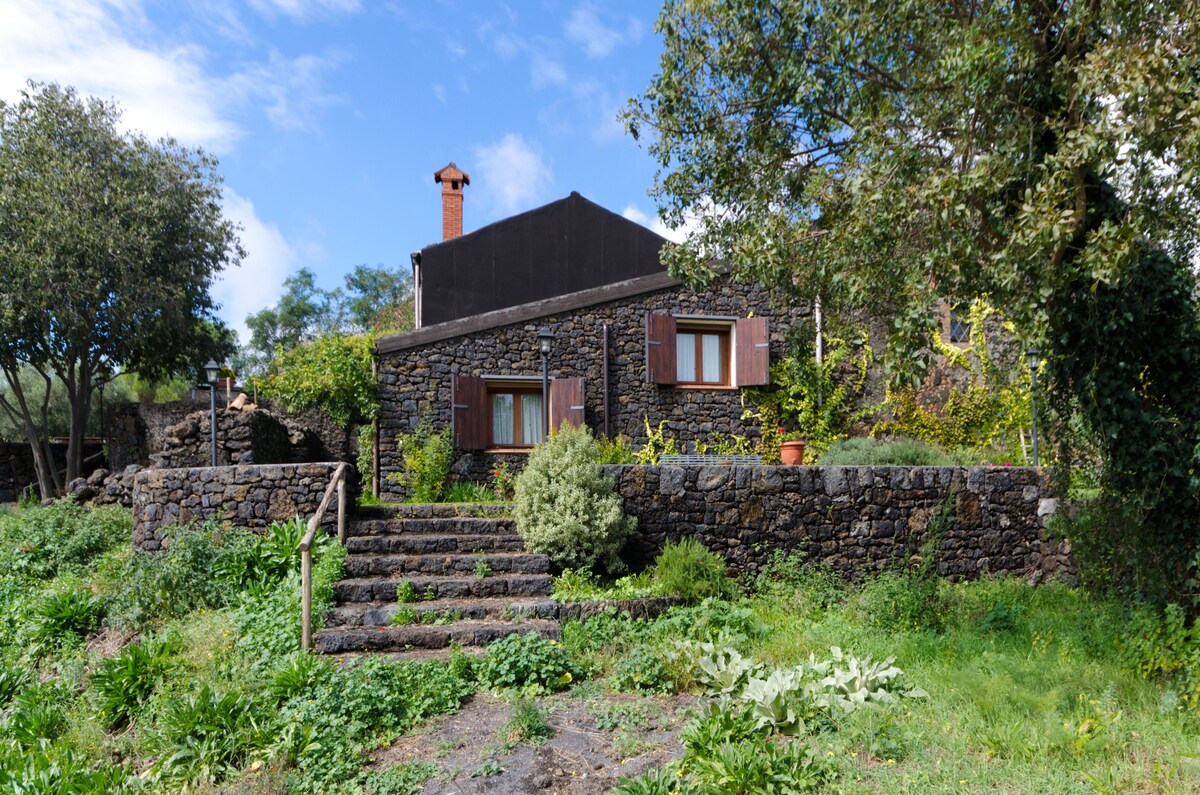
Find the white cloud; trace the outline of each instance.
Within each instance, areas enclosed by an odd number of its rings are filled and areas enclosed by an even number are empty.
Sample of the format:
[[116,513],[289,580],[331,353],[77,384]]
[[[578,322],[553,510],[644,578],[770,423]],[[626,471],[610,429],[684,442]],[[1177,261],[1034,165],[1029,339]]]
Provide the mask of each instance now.
[[243,344],[249,342],[249,333],[245,321],[247,316],[276,303],[282,292],[282,283],[297,265],[299,257],[296,250],[286,239],[276,224],[259,218],[253,203],[226,186],[223,191],[223,215],[241,226],[240,239],[246,254],[241,267],[224,270],[212,288],[213,299],[222,306],[218,313],[238,335]]
[[444,85],[436,83],[431,86],[432,91],[439,102],[444,105],[447,101],[446,96],[446,89]]
[[[324,73],[341,60],[336,54],[308,55],[287,59],[272,51],[267,62],[252,63],[240,71],[222,73],[214,69],[202,45],[172,42],[170,34],[154,27],[143,13],[143,0],[0,0],[0,98],[13,99],[28,79],[72,85],[83,94],[116,100],[123,111],[123,125],[154,138],[167,135],[220,153],[229,151],[243,132],[237,114],[261,107],[275,126],[295,129],[309,126],[315,113],[335,100],[319,90]],[[247,35],[233,12],[220,5],[221,12],[205,18],[217,33],[233,37]],[[309,4],[280,1],[279,12],[302,11]],[[350,8],[344,0],[331,0],[317,5],[333,9]]]
[[567,82],[567,73],[561,64],[541,53],[534,53],[530,59],[530,67],[533,88],[540,88],[551,85],[560,85]]
[[622,44],[637,41],[643,35],[644,29],[639,19],[630,18],[623,29],[605,24],[591,5],[584,5],[576,8],[567,21],[564,27],[567,37],[582,46],[587,56],[594,59],[604,58]]
[[527,143],[519,134],[509,133],[498,142],[474,149],[476,168],[472,188],[478,188],[482,201],[501,217],[526,209],[544,199],[553,182],[551,168],[545,161],[540,147]]
[[676,243],[682,243],[688,234],[698,226],[698,222],[690,221],[681,228],[674,228],[666,226],[658,216],[651,218],[633,204],[629,204],[622,212],[623,217],[646,227],[665,238]]

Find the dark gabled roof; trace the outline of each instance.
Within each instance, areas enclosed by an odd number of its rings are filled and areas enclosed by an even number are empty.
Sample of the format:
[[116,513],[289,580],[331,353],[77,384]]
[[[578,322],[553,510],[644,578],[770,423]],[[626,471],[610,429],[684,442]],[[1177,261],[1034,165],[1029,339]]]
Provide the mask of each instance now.
[[658,252],[667,241],[653,232],[572,192],[568,197],[497,222],[460,237],[426,247],[421,252],[421,327],[425,327],[664,272]]
[[377,341],[376,352],[383,354],[409,349],[477,332],[537,319],[607,302],[678,286],[684,282],[662,272],[550,298],[445,322],[383,337]]

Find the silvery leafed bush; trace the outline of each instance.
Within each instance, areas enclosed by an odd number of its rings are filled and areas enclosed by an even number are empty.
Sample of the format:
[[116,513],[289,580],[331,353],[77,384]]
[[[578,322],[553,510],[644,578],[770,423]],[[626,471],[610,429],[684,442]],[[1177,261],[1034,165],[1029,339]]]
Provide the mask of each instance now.
[[602,567],[612,572],[624,568],[617,554],[634,529],[636,520],[624,514],[622,500],[616,492],[614,479],[601,473],[598,461],[599,448],[589,429],[577,429],[565,423],[534,451],[516,481],[515,514],[518,532],[530,552],[545,554],[559,567],[576,569]]

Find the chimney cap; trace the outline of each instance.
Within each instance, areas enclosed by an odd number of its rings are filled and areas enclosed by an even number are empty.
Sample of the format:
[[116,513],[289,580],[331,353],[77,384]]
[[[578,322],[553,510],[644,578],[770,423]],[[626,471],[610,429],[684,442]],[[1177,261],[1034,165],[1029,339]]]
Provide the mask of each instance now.
[[452,160],[448,165],[437,171],[433,174],[435,183],[441,183],[445,181],[460,181],[465,185],[470,185],[470,175],[459,169]]

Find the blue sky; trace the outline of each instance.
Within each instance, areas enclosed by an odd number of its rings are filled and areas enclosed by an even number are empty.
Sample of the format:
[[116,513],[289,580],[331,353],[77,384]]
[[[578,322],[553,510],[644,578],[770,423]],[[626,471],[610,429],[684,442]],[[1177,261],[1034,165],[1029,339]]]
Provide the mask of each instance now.
[[225,214],[243,225],[242,240],[248,254],[242,267],[226,274],[214,291],[226,321],[244,335],[244,316],[276,301],[285,277],[303,266],[314,270],[322,287],[335,288],[357,263],[408,268],[408,253],[440,239],[440,194],[431,174],[452,160],[472,176],[463,207],[466,231],[578,191],[595,202],[662,231],[647,194],[655,171],[649,156],[625,134],[615,116],[629,98],[643,90],[656,71],[660,42],[653,29],[659,6],[655,2],[555,0],[384,2],[365,0],[180,0],[0,0],[0,98],[13,100],[28,79],[59,82],[120,104],[126,125],[154,138],[169,135],[218,155],[225,180]]

